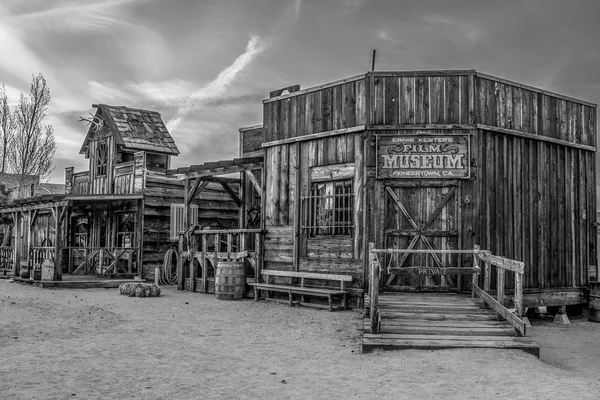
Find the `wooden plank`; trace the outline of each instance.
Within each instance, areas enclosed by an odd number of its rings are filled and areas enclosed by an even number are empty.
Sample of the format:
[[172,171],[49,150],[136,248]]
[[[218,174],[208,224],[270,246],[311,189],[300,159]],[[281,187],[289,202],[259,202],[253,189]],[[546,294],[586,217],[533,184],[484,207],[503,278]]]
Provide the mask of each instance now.
[[510,327],[464,327],[460,326],[448,327],[441,327],[437,326],[433,327],[423,327],[410,325],[390,328],[383,324],[380,332],[381,334],[390,335],[423,335],[427,336],[432,335],[437,335],[478,336],[514,336],[514,328]]
[[414,106],[414,87],[415,77],[400,77],[399,108],[399,124],[405,125],[408,124],[414,124],[414,115],[415,111]]
[[430,79],[430,114],[431,116],[430,123],[436,124],[441,123],[447,123],[444,118],[445,108],[445,91],[444,78],[440,76],[432,76]]
[[429,78],[425,77],[417,77],[415,84],[415,124],[427,124],[431,123],[430,117],[429,106]]
[[306,272],[288,271],[278,270],[268,270],[264,269],[266,270],[261,271],[261,274],[267,276],[275,276],[290,277],[311,279],[334,280],[342,281],[347,282],[351,282],[353,278],[349,275],[329,274],[316,273]]
[[444,99],[441,106],[445,107],[443,119],[443,123],[458,124],[462,123],[461,116],[463,111],[463,107],[467,102],[466,94],[463,100],[463,92],[461,92],[461,82],[467,82],[467,77],[450,76],[444,78]]
[[280,168],[276,171],[279,182],[279,193],[278,221],[277,225],[290,225],[289,218],[289,151],[288,153],[289,145],[280,146],[281,151],[280,160]]

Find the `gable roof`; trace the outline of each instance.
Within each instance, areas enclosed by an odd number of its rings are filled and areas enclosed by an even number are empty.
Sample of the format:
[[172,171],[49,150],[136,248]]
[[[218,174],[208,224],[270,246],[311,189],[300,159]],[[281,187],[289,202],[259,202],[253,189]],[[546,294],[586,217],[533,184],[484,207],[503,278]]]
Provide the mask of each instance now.
[[[117,146],[121,146],[123,150],[144,151],[173,155],[178,155],[179,151],[168,131],[158,112],[132,108],[121,106],[114,106],[102,104],[93,104],[92,106],[97,108],[95,115],[96,119],[100,119],[113,135]],[[88,147],[89,142],[95,133],[92,125],[89,126],[80,154],[84,154]]]

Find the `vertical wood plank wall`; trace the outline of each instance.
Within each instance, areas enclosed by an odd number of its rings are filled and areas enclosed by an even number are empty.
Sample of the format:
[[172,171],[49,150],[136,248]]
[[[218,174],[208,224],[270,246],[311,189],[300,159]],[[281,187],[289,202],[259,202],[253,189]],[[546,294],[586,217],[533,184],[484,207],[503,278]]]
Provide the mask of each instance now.
[[[306,191],[311,166],[360,161],[363,167],[365,191],[363,219],[367,241],[381,242],[381,219],[383,215],[383,182],[375,179],[375,160],[374,133],[397,134],[411,129],[420,133],[452,133],[454,129],[472,129],[472,178],[461,182],[460,242],[465,249],[477,244],[496,254],[526,262],[525,288],[538,289],[578,287],[587,285],[587,266],[596,263],[595,229],[593,225],[596,216],[595,151],[597,144],[596,105],[536,88],[469,70],[446,71],[370,72],[360,76],[285,95],[264,101],[264,142],[294,138],[366,124],[367,131],[270,147],[265,151],[266,185],[265,222],[267,230],[265,257],[269,255],[269,230],[273,229],[273,254],[280,264],[272,264],[272,268],[291,268],[293,234],[293,176],[297,167],[300,172],[300,190]],[[354,242],[364,253],[364,243]],[[356,151],[359,141],[365,150]],[[293,157],[297,150],[300,156],[298,160]]]

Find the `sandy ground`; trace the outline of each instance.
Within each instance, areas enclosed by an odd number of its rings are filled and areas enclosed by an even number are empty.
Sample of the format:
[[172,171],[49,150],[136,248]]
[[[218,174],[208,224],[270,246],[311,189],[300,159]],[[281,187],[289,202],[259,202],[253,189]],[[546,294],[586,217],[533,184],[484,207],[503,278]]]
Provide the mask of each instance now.
[[457,350],[427,351],[415,350],[361,354],[358,328],[362,315],[356,311],[334,312],[247,300],[222,302],[211,295],[182,292],[164,287],[162,297],[137,299],[119,295],[116,289],[58,290],[40,289],[0,280],[0,398],[5,399],[293,399],[404,399],[429,398],[484,399],[494,398],[527,399],[600,399],[600,325],[576,317],[568,327],[536,320],[530,334],[541,346],[541,360],[520,350]]

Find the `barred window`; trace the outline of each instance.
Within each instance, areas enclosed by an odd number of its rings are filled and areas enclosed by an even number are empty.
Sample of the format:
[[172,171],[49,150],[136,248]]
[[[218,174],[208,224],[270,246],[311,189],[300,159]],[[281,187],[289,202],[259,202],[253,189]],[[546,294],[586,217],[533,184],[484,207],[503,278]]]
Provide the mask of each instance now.
[[317,182],[312,184],[310,194],[302,197],[305,213],[302,227],[309,237],[321,235],[335,235],[352,236],[354,227],[353,222],[353,194],[352,180],[340,180],[338,181]]

